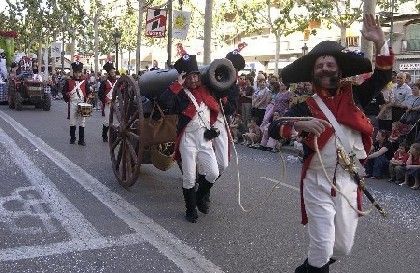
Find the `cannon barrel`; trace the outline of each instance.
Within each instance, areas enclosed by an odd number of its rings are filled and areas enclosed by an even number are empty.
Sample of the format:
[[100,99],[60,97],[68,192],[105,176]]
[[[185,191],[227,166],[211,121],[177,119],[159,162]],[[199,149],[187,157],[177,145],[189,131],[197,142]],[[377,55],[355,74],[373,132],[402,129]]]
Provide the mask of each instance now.
[[[202,83],[214,92],[223,94],[227,90],[236,82],[236,71],[231,62],[226,59],[215,59],[211,64],[199,68]],[[150,99],[153,99],[159,97],[161,93],[167,89],[171,83],[177,80],[179,75],[176,69],[163,69],[159,70],[155,70],[144,73],[139,79],[139,87],[141,95],[145,96]]]

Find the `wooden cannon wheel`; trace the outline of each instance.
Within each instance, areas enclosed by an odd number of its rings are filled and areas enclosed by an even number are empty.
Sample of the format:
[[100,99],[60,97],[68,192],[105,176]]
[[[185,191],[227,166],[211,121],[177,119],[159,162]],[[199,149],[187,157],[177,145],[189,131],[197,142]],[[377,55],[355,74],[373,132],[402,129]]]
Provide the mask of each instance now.
[[135,183],[139,175],[142,156],[144,148],[141,141],[141,133],[143,122],[143,114],[140,91],[135,80],[129,76],[122,76],[116,83],[113,90],[112,99],[110,107],[109,124],[109,145],[113,171],[119,183],[124,187],[130,187]]

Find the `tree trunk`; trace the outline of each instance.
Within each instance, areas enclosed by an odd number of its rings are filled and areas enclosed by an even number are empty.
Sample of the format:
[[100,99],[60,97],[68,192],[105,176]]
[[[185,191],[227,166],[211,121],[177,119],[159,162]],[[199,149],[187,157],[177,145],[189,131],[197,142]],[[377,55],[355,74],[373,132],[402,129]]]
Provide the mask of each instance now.
[[213,0],[206,0],[205,14],[204,31],[204,43],[203,47],[204,49],[203,60],[203,64],[205,65],[210,63],[211,59],[211,38],[212,22],[212,18]]
[[94,17],[94,57],[94,69],[95,75],[96,75],[99,69],[99,60],[98,56],[99,52],[98,53],[99,41],[99,32],[98,27],[99,15],[99,11],[96,11],[96,13]]
[[341,25],[340,28],[340,44],[345,47],[347,47],[346,40],[346,26]]
[[139,20],[138,25],[137,38],[136,57],[136,72],[140,71],[141,69],[141,37],[143,30],[143,18],[144,4],[143,0],[138,0],[139,2],[139,12],[138,16]]
[[275,58],[275,62],[274,75],[278,75],[279,66],[280,50],[280,40],[281,36],[278,30],[275,32],[276,42]]
[[[363,38],[363,35],[361,38],[361,51],[364,53],[364,57],[370,59],[368,60],[372,60],[373,50],[373,43]],[[363,12],[365,14],[371,14],[375,15],[375,12],[376,0],[366,0],[364,1]]]
[[[56,70],[56,60],[57,58],[55,57],[50,58],[52,59],[52,75],[54,75]],[[57,34],[55,31],[53,34],[53,42],[56,42],[57,38]]]
[[75,48],[76,44],[75,35],[76,34],[74,29],[71,30],[70,39],[70,59],[72,62],[76,59],[74,58],[75,52]]

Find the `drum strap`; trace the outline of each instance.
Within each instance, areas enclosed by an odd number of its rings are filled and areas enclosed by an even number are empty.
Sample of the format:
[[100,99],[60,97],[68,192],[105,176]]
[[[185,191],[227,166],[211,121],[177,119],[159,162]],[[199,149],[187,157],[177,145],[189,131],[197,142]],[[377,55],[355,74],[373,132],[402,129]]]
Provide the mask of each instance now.
[[85,80],[79,82],[75,82],[75,86],[71,92],[70,91],[70,96],[74,94],[75,92],[80,100],[81,98],[81,94],[80,96],[79,90],[82,91],[80,87],[81,87],[81,86],[84,82]]
[[107,81],[111,87],[110,91],[108,92],[106,96],[110,99],[112,99],[112,97],[113,89],[116,83],[116,81],[113,83],[112,84],[110,80],[107,80]]

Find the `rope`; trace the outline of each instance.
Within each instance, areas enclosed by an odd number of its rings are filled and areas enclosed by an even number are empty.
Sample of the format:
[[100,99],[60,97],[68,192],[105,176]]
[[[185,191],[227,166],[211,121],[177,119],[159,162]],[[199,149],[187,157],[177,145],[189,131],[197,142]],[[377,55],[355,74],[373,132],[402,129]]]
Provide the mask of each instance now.
[[[246,213],[249,213],[268,202],[269,197],[273,194],[274,190],[279,189],[280,182],[286,180],[286,167],[285,160],[281,152],[279,152],[280,160],[281,171],[280,175],[281,179],[273,185],[271,189],[267,195],[264,199],[265,201],[256,204],[249,209],[245,209],[242,204],[241,197],[241,186],[240,171],[238,155],[233,139],[230,128],[227,121],[224,110],[223,105],[220,98],[219,103],[221,107],[223,117],[225,124],[229,137],[231,143],[234,151],[237,170],[238,194],[237,198],[238,204],[242,211]],[[359,214],[364,216],[369,214],[373,209],[373,204],[369,210],[362,211],[358,209],[353,205],[351,200],[335,185],[328,175],[326,171],[325,166],[322,159],[317,142],[317,137],[314,137],[314,145],[315,151],[321,164],[323,172],[331,186],[338,194],[341,194],[346,201],[353,210]],[[313,120],[313,117],[284,117],[279,120],[305,121]]]

